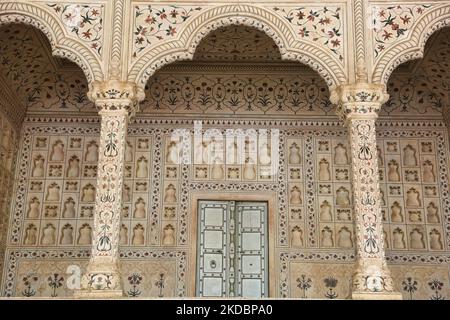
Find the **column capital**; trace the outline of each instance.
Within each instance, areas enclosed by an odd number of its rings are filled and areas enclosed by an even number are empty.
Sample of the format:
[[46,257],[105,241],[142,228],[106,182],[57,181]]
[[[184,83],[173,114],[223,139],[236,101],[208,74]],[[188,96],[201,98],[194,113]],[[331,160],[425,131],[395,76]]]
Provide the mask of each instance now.
[[143,89],[133,82],[122,81],[111,79],[113,80],[101,81],[96,81],[92,84],[89,92],[88,93],[88,98],[95,103],[100,112],[117,111],[124,110],[132,117],[139,109],[139,102],[145,99],[145,95]]
[[336,112],[341,119],[346,122],[352,119],[376,119],[378,116],[378,112],[383,104],[388,100],[389,96],[386,91],[386,86],[381,84],[358,83],[354,84],[342,85],[335,88],[331,91],[330,100],[333,104],[337,105]]

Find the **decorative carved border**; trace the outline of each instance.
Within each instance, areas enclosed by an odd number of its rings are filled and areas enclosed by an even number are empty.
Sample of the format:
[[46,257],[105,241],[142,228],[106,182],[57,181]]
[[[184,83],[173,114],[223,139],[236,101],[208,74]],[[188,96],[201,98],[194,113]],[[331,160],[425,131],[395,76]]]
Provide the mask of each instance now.
[[240,24],[259,29],[272,38],[279,48],[283,59],[298,61],[309,66],[320,74],[325,80],[328,86],[332,87],[346,82],[347,78],[342,66],[337,62],[335,57],[316,45],[298,41],[292,32],[290,26],[278,16],[264,8],[248,5],[224,5],[206,9],[200,14],[192,19],[183,29],[178,39],[164,43],[158,46],[147,49],[131,67],[128,76],[128,80],[137,82],[143,88],[150,76],[157,70],[167,64],[180,60],[192,60],[195,49],[204,36],[211,31],[220,27]]
[[[149,213],[150,217],[148,220],[150,225],[159,229],[160,223],[160,218],[162,210],[161,207],[161,200],[163,196],[163,186],[162,182],[163,170],[162,160],[164,156],[164,136],[170,133],[171,129],[140,127],[142,126],[128,126],[128,136],[131,137],[137,135],[145,135],[152,138],[152,153],[153,151],[152,167],[150,172],[152,181],[149,193],[152,205]],[[159,243],[159,232],[156,243]]]
[[[51,259],[55,260],[70,259],[75,262],[78,260],[87,260],[90,256],[90,250],[34,250],[23,249],[19,250],[9,250],[6,255],[8,268],[4,270],[5,281],[2,288],[3,295],[9,297],[14,295],[16,275],[18,264],[20,259]],[[125,260],[130,259],[142,260],[153,259],[176,259],[177,263],[177,283],[176,292],[179,297],[185,296],[187,291],[187,274],[186,270],[188,255],[186,251],[173,251],[137,249],[132,250],[128,249],[120,250],[120,258]],[[289,274],[290,263],[294,261],[311,262],[331,262],[354,263],[355,253],[340,253],[324,251],[310,250],[305,250],[301,253],[297,252],[285,251],[279,253],[281,273]],[[450,259],[449,255],[441,255],[395,254],[387,254],[387,262],[394,264],[402,264],[407,263],[433,265],[449,264]],[[281,296],[285,293],[289,293],[289,279],[282,276],[279,286]]]
[[114,21],[112,35],[113,35],[112,39],[111,54],[111,61],[120,61],[122,54],[122,41],[123,37],[122,33],[123,29],[124,2],[125,0],[114,0]]
[[366,38],[364,22],[365,13],[365,9],[366,4],[364,0],[353,0],[354,18],[355,37],[356,59],[357,64],[361,62],[365,63],[366,53]]
[[81,67],[89,83],[95,80],[99,81],[103,79],[103,74],[100,62],[93,52],[80,42],[66,36],[64,28],[51,11],[36,4],[20,2],[6,2],[0,4],[0,25],[11,23],[22,23],[33,26],[43,32],[48,39],[51,45],[53,55],[69,59]]
[[[288,120],[249,119],[235,118],[231,119],[211,118],[201,118],[203,125],[225,126],[238,125],[242,126],[263,127],[269,125],[274,126],[292,127],[296,128],[301,127],[334,126],[338,127],[344,124],[336,117],[329,116],[330,120]],[[84,116],[82,117],[78,115],[71,117],[63,116],[57,117],[49,115],[28,115],[23,121],[27,123],[69,123],[100,123],[100,117],[96,115]],[[384,118],[380,118],[376,123],[377,128],[390,127],[394,126],[414,129],[415,128],[445,128],[446,126],[443,120],[388,120]],[[140,117],[132,119],[131,126],[143,124],[148,125],[166,125],[193,126],[194,121],[200,119],[188,119],[182,116],[177,118],[176,116],[168,118],[162,116],[157,118],[153,117]]]
[[380,83],[387,84],[390,76],[397,66],[410,60],[418,59],[423,57],[426,43],[431,35],[438,30],[450,25],[450,6],[446,4],[435,7],[418,19],[417,23],[413,26],[409,36],[405,39],[390,45],[389,49],[381,54],[373,69],[372,80],[375,83]]

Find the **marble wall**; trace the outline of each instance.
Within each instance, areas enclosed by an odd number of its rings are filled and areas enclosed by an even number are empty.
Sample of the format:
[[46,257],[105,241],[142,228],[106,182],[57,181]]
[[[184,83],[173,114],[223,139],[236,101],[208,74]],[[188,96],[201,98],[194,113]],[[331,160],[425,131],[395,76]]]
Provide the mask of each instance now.
[[[10,215],[10,210],[13,191],[14,181],[15,155],[16,157],[18,138],[18,132],[14,124],[4,112],[0,112],[0,270],[3,270],[3,264],[5,251],[7,240],[8,219]],[[0,280],[2,279],[0,275]]]
[[[193,296],[196,239],[192,195],[204,194],[209,197],[257,192],[261,197],[275,195],[275,210],[270,221],[273,270],[277,273],[271,276],[271,295],[281,297],[334,298],[348,298],[355,242],[353,230],[349,156],[347,133],[337,121],[204,120],[203,131],[195,131],[192,120],[150,120],[142,118],[130,125],[125,158],[122,223],[120,237],[123,282],[127,296]],[[90,250],[95,190],[99,122],[45,123],[38,119],[29,118],[24,125],[15,186],[14,204],[11,213],[1,294],[7,296],[65,296],[73,294],[67,283],[71,278],[68,267],[74,265],[84,271]],[[388,255],[397,287],[407,298],[428,299],[449,297],[450,205],[448,190],[448,146],[447,129],[442,122],[407,122],[379,121],[378,140],[383,217]],[[226,129],[278,129],[280,134],[277,143],[261,136],[253,144],[249,141],[238,148],[237,140],[219,139],[219,134],[225,137]],[[191,145],[190,154],[194,164],[180,163],[186,142]],[[172,135],[174,128],[185,130],[193,135],[187,140]],[[271,173],[272,160],[270,156],[277,153],[279,171]],[[206,133],[215,132],[215,138],[203,136],[203,141],[195,140],[194,133]],[[240,154],[244,154],[242,163],[235,161]]]

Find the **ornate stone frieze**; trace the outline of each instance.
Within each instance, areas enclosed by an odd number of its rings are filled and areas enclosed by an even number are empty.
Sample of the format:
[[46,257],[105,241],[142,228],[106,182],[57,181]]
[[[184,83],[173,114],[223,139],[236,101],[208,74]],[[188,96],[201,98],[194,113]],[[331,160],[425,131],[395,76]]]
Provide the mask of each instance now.
[[[72,280],[79,276],[79,272],[84,272],[90,255],[90,251],[64,250],[28,250],[14,250],[8,252],[9,267],[6,279],[2,288],[1,296],[40,297],[69,297],[73,295],[77,283]],[[147,250],[132,250],[126,249],[120,251],[120,268],[127,271],[122,275],[121,282],[125,283],[125,295],[129,297],[163,297],[186,296],[190,281],[187,277],[187,251]],[[162,286],[155,283],[161,280],[161,273],[163,280]]]
[[[351,286],[352,264],[347,261],[340,256],[336,255],[319,254],[317,255],[311,254],[307,255],[295,253],[282,253],[280,261],[281,279],[279,286],[280,291],[279,293],[280,297],[312,298],[327,299],[348,299],[352,297]],[[395,283],[395,287],[399,288],[404,300],[438,300],[447,299],[448,295],[447,285],[448,273],[445,263],[434,263],[429,265],[413,266],[407,266],[391,264],[390,265]],[[322,263],[325,259],[329,263]]]
[[330,113],[332,106],[328,99],[328,89],[326,83],[317,76],[307,76],[272,74],[254,75],[250,74],[190,74],[157,74],[148,81],[146,92],[146,98],[142,104],[142,113],[157,114],[179,114],[183,113],[216,115],[233,113],[252,115],[256,114],[267,115],[281,114],[292,115],[304,112],[313,115]]

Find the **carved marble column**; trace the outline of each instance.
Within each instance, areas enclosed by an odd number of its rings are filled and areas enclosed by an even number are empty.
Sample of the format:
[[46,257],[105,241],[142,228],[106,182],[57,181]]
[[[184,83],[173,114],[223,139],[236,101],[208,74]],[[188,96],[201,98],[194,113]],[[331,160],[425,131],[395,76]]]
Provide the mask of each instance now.
[[118,265],[119,255],[118,249],[119,244],[120,219],[122,208],[122,197],[124,156],[128,123],[129,119],[137,109],[138,103],[143,97],[143,93],[132,83],[109,80],[111,81],[100,83],[95,83],[89,93],[91,99],[99,109],[99,113],[101,117],[101,124],[96,193],[94,223],[92,238],[92,253],[87,269],[81,280],[81,290],[75,291],[75,296],[82,297],[99,297],[103,298],[114,297],[119,297],[123,295],[120,272]]
[[387,101],[388,97],[384,86],[364,83],[340,86],[331,93],[331,101],[337,105],[337,113],[343,121],[348,130],[349,140],[351,151],[352,184],[354,207],[353,213],[356,238],[356,263],[353,278],[352,299],[401,299],[401,294],[395,292],[391,275],[386,263],[383,237],[381,203],[379,181],[375,123],[382,104]]

